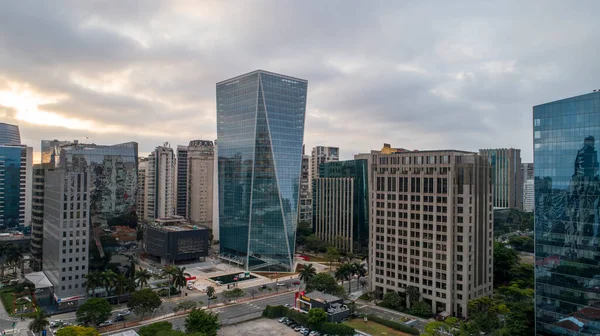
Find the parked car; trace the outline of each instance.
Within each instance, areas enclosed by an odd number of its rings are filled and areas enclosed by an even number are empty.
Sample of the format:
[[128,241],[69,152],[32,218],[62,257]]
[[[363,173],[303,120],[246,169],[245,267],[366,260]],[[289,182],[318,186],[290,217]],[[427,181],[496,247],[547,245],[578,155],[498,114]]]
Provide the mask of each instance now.
[[126,316],[131,314],[131,311],[129,310],[125,310],[120,312],[116,315],[119,316]]
[[104,322],[103,322],[97,326],[101,327],[104,327],[109,326],[113,324],[113,321],[112,320],[108,320]]
[[114,322],[120,322],[125,321],[125,317],[121,315],[118,315],[114,320]]
[[287,321],[287,317],[282,317],[284,318],[279,319],[280,324],[281,323],[285,323]]
[[310,331],[309,329],[303,329],[305,330],[301,330],[300,333],[305,336],[309,335]]
[[260,287],[261,289],[265,289],[268,287],[265,285],[261,285]]
[[290,304],[286,304],[283,306],[287,307],[291,307],[291,305]]
[[297,326],[293,328],[294,330],[300,332],[303,328],[304,330],[304,328],[300,326]]
[[283,283],[279,283],[279,282],[275,285],[280,286],[285,286],[285,284]]

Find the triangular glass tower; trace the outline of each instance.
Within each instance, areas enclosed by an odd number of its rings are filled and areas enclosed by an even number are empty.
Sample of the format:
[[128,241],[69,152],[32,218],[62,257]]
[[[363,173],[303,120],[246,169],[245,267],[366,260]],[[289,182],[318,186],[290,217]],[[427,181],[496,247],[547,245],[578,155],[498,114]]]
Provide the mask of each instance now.
[[217,83],[217,124],[219,151],[219,212],[221,257],[242,265],[249,271],[280,272],[292,271],[293,265],[303,141],[307,86],[307,81],[259,70],[248,74]]

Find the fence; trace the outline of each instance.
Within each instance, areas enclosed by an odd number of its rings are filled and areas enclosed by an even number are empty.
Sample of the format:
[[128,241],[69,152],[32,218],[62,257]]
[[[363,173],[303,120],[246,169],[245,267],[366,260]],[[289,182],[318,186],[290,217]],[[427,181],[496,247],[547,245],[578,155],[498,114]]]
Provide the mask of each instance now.
[[261,318],[262,316],[262,311],[258,311],[260,312],[255,312],[246,314],[241,316],[238,316],[233,318],[225,319],[221,321],[220,322],[221,326],[226,326],[239,323],[244,322],[255,319]]

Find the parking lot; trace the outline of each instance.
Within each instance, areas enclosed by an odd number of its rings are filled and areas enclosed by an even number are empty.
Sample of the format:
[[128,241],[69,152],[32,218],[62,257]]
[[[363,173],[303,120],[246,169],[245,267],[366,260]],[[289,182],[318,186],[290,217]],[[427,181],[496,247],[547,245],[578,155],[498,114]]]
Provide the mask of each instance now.
[[219,331],[218,335],[237,336],[247,335],[250,336],[277,336],[281,335],[286,336],[297,336],[300,334],[282,323],[280,323],[276,320],[262,318],[260,319],[225,327]]

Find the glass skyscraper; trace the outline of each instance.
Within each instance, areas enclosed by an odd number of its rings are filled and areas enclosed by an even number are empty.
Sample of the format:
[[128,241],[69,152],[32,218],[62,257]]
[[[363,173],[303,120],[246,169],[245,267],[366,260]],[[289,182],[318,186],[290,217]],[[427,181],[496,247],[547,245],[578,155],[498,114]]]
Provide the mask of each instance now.
[[600,137],[600,91],[587,94],[540,105],[533,108],[535,199],[535,222],[536,334],[541,335],[600,335],[600,182],[597,144]]
[[19,127],[16,125],[9,124],[0,122],[0,144],[11,144],[15,145],[17,144],[21,144],[20,134]]
[[220,239],[221,255],[242,265],[248,270],[259,271],[292,271],[298,210],[299,187],[308,81],[261,70],[251,72],[216,84],[217,98],[218,172]]

